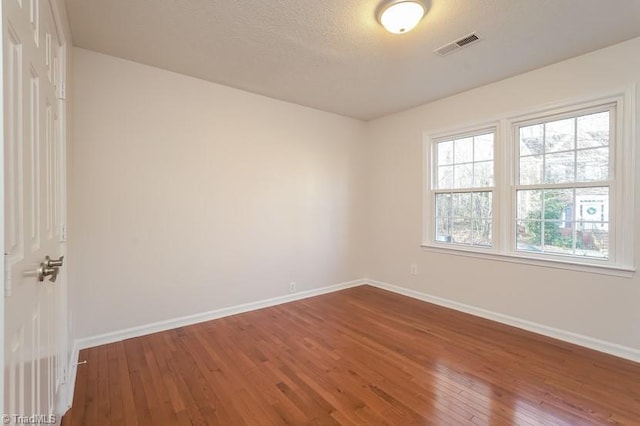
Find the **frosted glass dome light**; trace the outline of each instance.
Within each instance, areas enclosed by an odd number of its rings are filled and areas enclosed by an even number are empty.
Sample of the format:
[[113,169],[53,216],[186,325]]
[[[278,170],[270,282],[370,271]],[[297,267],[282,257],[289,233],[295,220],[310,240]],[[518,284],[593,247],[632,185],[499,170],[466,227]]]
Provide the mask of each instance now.
[[423,2],[412,0],[396,0],[388,4],[382,8],[378,18],[379,21],[386,30],[395,34],[400,34],[408,32],[414,28],[421,20],[424,16],[426,11]]

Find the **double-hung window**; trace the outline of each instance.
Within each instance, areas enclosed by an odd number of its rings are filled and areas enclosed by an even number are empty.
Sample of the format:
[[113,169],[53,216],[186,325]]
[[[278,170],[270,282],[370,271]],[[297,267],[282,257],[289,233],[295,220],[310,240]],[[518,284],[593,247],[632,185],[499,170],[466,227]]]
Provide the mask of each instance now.
[[610,196],[612,181],[611,159],[612,149],[611,141],[615,139],[613,128],[615,110],[614,105],[605,105],[591,109],[574,111],[569,114],[517,123],[514,127],[517,138],[517,182],[514,187],[516,204],[516,247],[517,251],[589,258],[605,259],[609,257]]
[[493,228],[492,217],[494,193],[494,174],[495,166],[494,157],[495,129],[484,129],[472,133],[436,140],[434,146],[434,188],[433,192],[435,219],[435,241],[468,246],[492,247],[493,242]]
[[425,238],[423,246],[429,249],[448,249],[476,256],[499,256],[519,262],[574,265],[569,268],[598,267],[611,270],[633,270],[634,184],[633,114],[622,106],[633,103],[629,93],[607,99],[521,115],[517,118],[501,118],[491,125],[431,135],[426,138]]

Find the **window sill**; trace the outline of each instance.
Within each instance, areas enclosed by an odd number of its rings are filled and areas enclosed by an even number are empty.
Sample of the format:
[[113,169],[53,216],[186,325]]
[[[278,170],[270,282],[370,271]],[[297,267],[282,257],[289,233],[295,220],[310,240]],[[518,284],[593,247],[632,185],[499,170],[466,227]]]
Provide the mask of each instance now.
[[636,270],[634,267],[611,264],[584,263],[571,259],[552,259],[540,256],[529,256],[517,253],[507,253],[499,252],[494,249],[482,249],[470,248],[459,246],[447,246],[435,243],[431,244],[423,243],[421,247],[426,251],[435,252],[445,254],[483,259],[495,261],[514,263],[535,266],[583,272],[620,277],[631,278]]

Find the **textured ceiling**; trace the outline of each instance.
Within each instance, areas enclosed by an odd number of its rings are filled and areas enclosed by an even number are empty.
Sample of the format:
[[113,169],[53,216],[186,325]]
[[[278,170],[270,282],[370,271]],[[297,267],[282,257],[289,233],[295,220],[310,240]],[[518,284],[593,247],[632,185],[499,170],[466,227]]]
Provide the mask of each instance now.
[[[380,1],[374,0],[66,0],[74,45],[283,100],[365,120],[369,120],[620,42],[640,35],[640,0],[433,0],[428,14],[413,32],[399,35],[387,34],[374,18]],[[475,30],[483,39],[479,42],[442,58],[434,50]]]

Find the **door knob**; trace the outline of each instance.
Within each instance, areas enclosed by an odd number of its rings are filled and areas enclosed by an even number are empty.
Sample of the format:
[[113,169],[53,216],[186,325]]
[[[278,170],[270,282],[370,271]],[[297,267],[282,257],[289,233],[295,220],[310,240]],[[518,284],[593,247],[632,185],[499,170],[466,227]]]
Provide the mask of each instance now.
[[49,277],[50,282],[55,282],[57,278],[59,271],[59,267],[47,267],[45,263],[46,262],[42,262],[39,267],[37,271],[38,275],[38,281],[43,282],[45,277]]
[[64,256],[62,256],[58,259],[56,260],[52,259],[48,256],[45,257],[44,265],[48,268],[61,267],[63,266],[63,262]]

